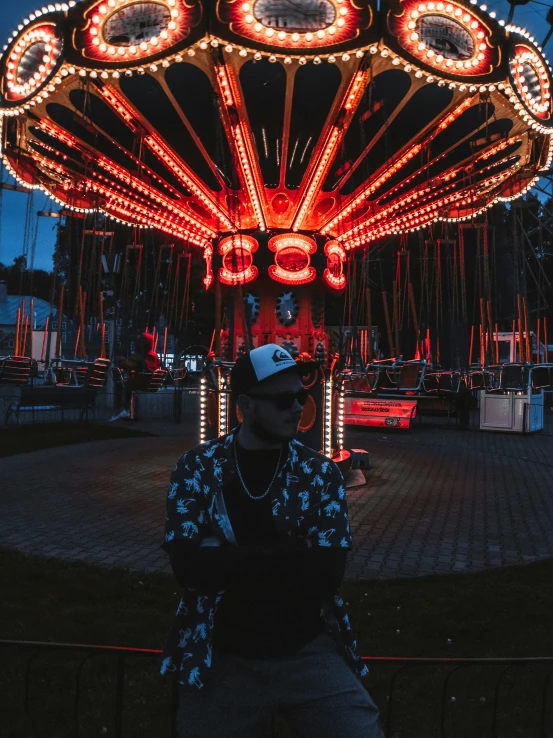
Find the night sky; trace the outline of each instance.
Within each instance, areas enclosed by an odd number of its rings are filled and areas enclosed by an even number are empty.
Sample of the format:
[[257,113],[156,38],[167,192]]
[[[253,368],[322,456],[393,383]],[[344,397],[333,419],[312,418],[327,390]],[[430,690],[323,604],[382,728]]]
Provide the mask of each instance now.
[[[23,237],[28,195],[3,190],[3,213],[1,225],[0,262],[11,264],[14,258],[22,253]],[[0,0],[0,48],[26,16],[42,5],[38,0]],[[529,4],[515,10],[515,22],[524,27],[541,43],[548,29],[545,17],[551,3],[534,0]],[[55,236],[54,228],[57,221],[50,218],[40,218],[35,263],[35,267],[50,270]],[[39,190],[34,197],[33,228],[36,221],[36,210],[49,210],[51,201]],[[509,11],[509,6],[506,0],[494,0],[488,3],[488,9],[497,11],[498,18],[506,18]],[[546,49],[550,60],[553,56],[553,41],[550,41]]]

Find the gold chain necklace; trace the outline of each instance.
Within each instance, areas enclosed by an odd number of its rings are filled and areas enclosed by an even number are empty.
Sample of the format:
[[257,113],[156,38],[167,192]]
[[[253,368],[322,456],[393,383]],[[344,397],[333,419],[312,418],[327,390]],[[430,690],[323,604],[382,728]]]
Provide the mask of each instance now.
[[283,453],[283,446],[281,449],[276,469],[272,479],[266,491],[261,496],[257,497],[251,494],[246,485],[239,466],[236,444],[237,445],[236,438],[233,443],[233,447],[236,470],[237,470],[238,476],[245,492],[253,500],[260,500],[265,498],[271,489],[274,483],[281,465]]

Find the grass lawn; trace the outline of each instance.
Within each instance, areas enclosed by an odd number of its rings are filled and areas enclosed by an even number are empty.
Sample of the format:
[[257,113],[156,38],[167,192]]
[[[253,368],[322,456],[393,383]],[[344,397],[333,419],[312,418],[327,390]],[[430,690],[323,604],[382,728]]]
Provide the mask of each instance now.
[[[350,603],[351,617],[363,655],[430,657],[486,657],[553,656],[553,562],[549,561],[473,574],[458,574],[383,582],[345,582],[343,592]],[[0,549],[0,590],[3,596],[0,611],[0,638],[114,645],[161,649],[179,597],[172,576],[157,574],[147,575],[38,558]],[[30,705],[42,705],[36,735],[60,738],[72,735],[70,721],[77,660],[50,655],[40,657],[34,665]],[[170,684],[156,674],[157,660],[137,660],[130,672],[127,687],[129,728],[125,735],[134,738],[162,738],[169,735]],[[417,670],[399,680],[393,738],[429,738],[441,735],[432,716],[440,706],[444,672],[440,669]],[[497,671],[473,669],[450,680],[450,693],[459,697],[447,706],[447,736],[484,738],[493,716],[491,706]],[[543,668],[505,676],[509,697],[501,709],[498,738],[538,737],[530,721],[538,721],[544,676]],[[87,719],[79,736],[112,734],[113,659],[93,658],[82,671],[83,693],[81,708]],[[20,717],[24,654],[11,647],[0,651],[0,682],[5,686],[3,696],[10,695],[10,709],[2,708],[2,718],[9,717],[1,738],[22,736]],[[386,715],[386,688],[392,673],[387,666],[374,664],[369,687]],[[501,710],[506,711],[502,733]],[[96,704],[93,694],[103,695]],[[518,714],[522,723],[513,722]]]
[[92,423],[57,423],[53,424],[42,424],[22,426],[12,426],[0,428],[0,458],[25,453],[61,446],[88,442],[146,436],[152,434],[130,428],[112,425]]

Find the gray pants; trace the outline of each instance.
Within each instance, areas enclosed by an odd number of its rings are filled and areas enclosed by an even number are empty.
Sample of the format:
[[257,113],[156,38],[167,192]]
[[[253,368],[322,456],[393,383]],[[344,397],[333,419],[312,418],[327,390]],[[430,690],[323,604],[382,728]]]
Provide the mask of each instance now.
[[302,649],[295,657],[269,660],[251,660],[225,654],[213,650],[213,682],[201,690],[186,689],[181,692],[177,722],[179,738],[262,738],[270,716],[275,710],[285,719],[293,735],[299,738],[383,738],[378,718],[378,710],[360,680],[338,651],[334,642],[328,635],[323,633]]

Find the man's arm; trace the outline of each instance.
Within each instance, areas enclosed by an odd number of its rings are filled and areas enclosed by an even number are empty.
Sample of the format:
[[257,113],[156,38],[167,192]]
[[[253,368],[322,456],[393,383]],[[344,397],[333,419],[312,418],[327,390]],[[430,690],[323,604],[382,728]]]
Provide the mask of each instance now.
[[344,574],[347,556],[345,549],[308,547],[307,540],[300,538],[291,538],[278,544],[267,546],[203,546],[183,540],[167,542],[164,547],[169,554],[174,574],[181,587],[209,591],[225,590],[237,585],[254,587],[260,584],[271,584],[284,588],[296,596],[332,596],[338,590]]

